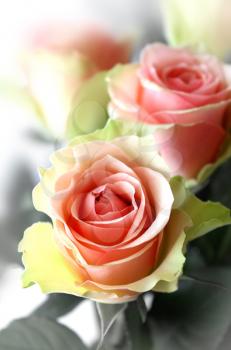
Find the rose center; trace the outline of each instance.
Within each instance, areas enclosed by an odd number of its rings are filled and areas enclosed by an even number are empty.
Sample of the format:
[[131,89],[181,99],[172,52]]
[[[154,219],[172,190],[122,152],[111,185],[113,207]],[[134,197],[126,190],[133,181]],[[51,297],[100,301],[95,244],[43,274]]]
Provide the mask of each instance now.
[[126,208],[131,205],[131,203],[127,201],[127,199],[123,197],[123,195],[116,193],[111,189],[107,187],[103,188],[105,189],[96,190],[91,193],[95,196],[95,211],[98,215],[102,215],[106,214],[110,212],[120,211]]
[[165,77],[165,81],[169,88],[177,90],[187,91],[191,91],[197,89],[201,86],[203,80],[200,72],[189,67],[176,67],[167,72],[167,73]]

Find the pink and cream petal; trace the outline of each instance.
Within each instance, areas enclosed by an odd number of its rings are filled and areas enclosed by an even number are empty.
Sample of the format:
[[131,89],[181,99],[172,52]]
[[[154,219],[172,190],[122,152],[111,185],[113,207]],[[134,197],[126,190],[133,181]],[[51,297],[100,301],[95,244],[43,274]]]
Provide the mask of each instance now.
[[138,106],[137,105],[137,97],[139,89],[139,80],[137,70],[138,72],[138,65],[134,64],[130,64],[128,65],[118,65],[110,71],[106,78],[108,86],[108,91],[112,101],[118,107],[128,112],[137,111]]
[[[168,292],[174,285],[177,289],[177,281],[182,272],[182,270],[185,259],[183,252],[186,236],[184,230],[191,225],[191,220],[187,215],[180,211],[174,209],[170,221],[165,230],[163,240],[164,244],[161,247],[159,261],[153,272],[147,276],[133,283],[113,286],[113,289],[117,291],[121,290],[124,291],[129,290],[138,293],[143,293],[150,290],[155,290],[156,285],[158,289],[158,284],[163,281],[162,286],[163,287],[162,292]],[[93,282],[83,283],[86,288],[95,285],[104,290],[112,290],[112,286],[100,283]]]

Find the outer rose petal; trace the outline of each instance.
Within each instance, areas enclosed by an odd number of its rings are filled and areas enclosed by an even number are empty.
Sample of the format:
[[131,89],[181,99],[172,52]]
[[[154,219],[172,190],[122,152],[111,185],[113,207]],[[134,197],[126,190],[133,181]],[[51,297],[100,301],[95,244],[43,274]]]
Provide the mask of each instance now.
[[[151,83],[153,85],[150,89],[150,84],[147,87],[144,86],[140,88],[140,93],[139,100],[140,104],[148,113],[153,114],[157,112],[168,110],[181,110],[190,109],[196,106],[179,94],[173,92],[167,89],[163,89],[156,85]],[[150,83],[147,81],[146,84]]]
[[[175,291],[177,288],[177,281],[182,272],[182,268],[185,261],[185,258],[183,254],[183,248],[186,236],[184,230],[184,229],[192,224],[189,216],[178,210],[174,210],[171,216],[169,223],[166,228],[164,233],[163,244],[161,246],[161,250],[159,258],[159,262],[150,275],[133,283],[113,286],[113,290],[128,290],[140,293],[148,291],[152,289],[155,290],[155,287],[160,290],[157,284],[161,282],[162,287],[161,291],[166,292]],[[94,285],[103,290],[112,290],[112,286],[105,285],[100,283],[86,282],[82,285],[86,287],[94,286]],[[160,281],[166,282],[164,284]]]
[[[124,126],[128,125],[128,133],[132,132],[135,134],[152,134],[154,135],[152,148],[154,153],[159,150],[166,164],[168,164],[169,172],[172,176],[177,175],[181,175],[189,177],[197,177],[198,173],[207,165],[213,163],[218,155],[225,140],[226,134],[224,129],[216,125],[209,123],[210,124],[205,123],[184,125],[173,124],[162,126],[157,124],[152,125],[144,123],[135,123],[128,124],[128,121],[123,121]],[[229,150],[223,161],[229,157],[230,152]],[[118,122],[122,121],[122,119],[118,118]],[[118,117],[123,115],[118,113]],[[152,155],[150,151],[148,155]]]
[[98,292],[93,290],[87,289],[81,285],[81,282],[76,272],[58,248],[54,239],[54,232],[51,223],[37,223],[26,229],[24,237],[19,246],[19,251],[23,253],[23,261],[25,268],[24,276],[22,277],[23,287],[28,287],[34,283],[38,283],[44,293],[62,293],[85,297],[105,303],[120,303],[136,299],[137,295],[134,293],[129,292],[116,294],[114,292],[110,293]]
[[38,283],[43,291],[47,293],[52,292],[63,292],[78,295],[82,295],[86,292],[86,288],[78,287],[77,284],[81,282],[80,278],[65,258],[59,251],[54,239],[54,232],[51,223],[37,223],[26,229],[24,237],[19,246],[19,251],[23,253],[23,261],[26,269],[23,276],[23,286],[27,287],[32,283]]
[[30,92],[34,96],[46,118],[47,124],[51,131],[59,136],[64,133],[66,121],[74,94],[84,81],[97,72],[96,66],[87,58],[75,52],[64,54],[55,55],[51,53],[43,51],[27,54],[25,61],[25,68]]
[[159,112],[155,112],[150,114],[146,121],[147,122],[159,124],[181,124],[183,125],[195,123],[203,123],[201,122],[212,124],[216,124],[220,126],[222,125],[224,120],[225,112],[230,101],[231,100],[225,101],[214,104],[210,104],[202,107],[185,110],[184,109],[176,111],[167,110],[163,110]]
[[173,126],[169,129],[156,132],[155,139],[157,142],[161,154],[170,167],[172,175],[182,175],[188,178],[192,178],[196,176],[200,170],[205,164],[212,163],[217,157],[225,138],[225,131],[220,126],[202,123],[189,126],[177,125]]
[[[83,157],[87,155],[94,157],[100,152],[96,150],[101,148],[101,155],[107,155],[113,146],[117,148],[117,153],[112,155],[116,158],[122,161],[125,159],[125,163],[129,159],[140,166],[147,167],[164,175],[168,180],[169,176],[169,169],[163,159],[158,153],[154,151],[155,143],[152,136],[147,136],[141,137],[135,136],[136,133],[133,127],[130,129],[123,132],[119,130],[119,124],[111,122],[108,129],[107,127],[92,134],[84,136],[84,140],[88,143],[81,145],[82,138],[80,137],[72,140],[71,146],[79,146],[74,148],[76,156],[79,154]],[[125,153],[126,157],[120,157],[121,151]],[[127,168],[126,172],[130,174],[129,168],[124,164]],[[113,130],[111,130],[111,125],[114,125]],[[76,158],[76,162],[79,163],[78,158]],[[103,143],[106,147],[101,147]]]
[[142,249],[133,255],[131,255],[126,258],[122,260],[116,261],[102,265],[92,266],[94,265],[87,265],[82,267],[87,271],[90,281],[111,286],[119,284],[125,284],[133,282],[140,279],[151,271],[155,263],[157,250],[158,245],[157,242],[151,242]]
[[145,108],[151,113],[152,112],[164,110],[176,110],[187,109],[197,107],[201,107],[209,104],[213,104],[230,99],[231,95],[230,88],[225,88],[218,93],[210,94],[191,93],[187,93],[176,90],[177,91],[166,88],[163,88],[155,83],[148,81],[150,80],[141,79],[142,87],[140,90],[140,96],[139,100],[141,105]]

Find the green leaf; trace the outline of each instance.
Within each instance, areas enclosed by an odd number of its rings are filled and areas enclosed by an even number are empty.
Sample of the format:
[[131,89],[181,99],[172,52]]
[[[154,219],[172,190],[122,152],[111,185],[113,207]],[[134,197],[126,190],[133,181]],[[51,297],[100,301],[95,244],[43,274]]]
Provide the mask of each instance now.
[[56,319],[67,314],[75,308],[79,303],[83,301],[83,298],[80,298],[76,296],[67,294],[53,294],[49,295],[46,301],[33,312],[33,316],[47,318],[52,319]]
[[[197,349],[212,350],[227,350],[230,348],[220,347],[224,342],[231,327],[231,270],[218,267],[216,268],[206,268],[194,271],[194,275],[201,280],[213,282],[215,284],[201,284],[196,281],[185,281],[181,284],[181,288],[176,293],[168,294],[156,294],[156,298],[150,321],[152,326],[152,330],[154,345],[153,349],[164,350],[193,350]],[[224,286],[225,288],[219,286]]]
[[209,190],[209,198],[214,201],[218,201],[225,205],[229,207],[231,207],[231,188],[230,184],[231,164],[231,159],[228,161],[216,172],[211,180],[208,190]]
[[120,315],[124,312],[127,307],[128,303],[118,304],[110,304],[96,303],[98,313],[100,317],[100,323],[101,327],[100,336],[100,340],[98,345],[97,350],[100,350],[103,346],[104,339],[110,329],[116,321]]
[[217,251],[217,255],[216,257],[217,261],[219,261],[223,263],[225,262],[230,264],[231,262],[231,258],[230,254],[231,248],[231,226],[229,226],[225,231],[223,236],[218,247]]
[[231,265],[231,258],[230,254],[231,248],[231,226],[227,226],[218,229],[212,232],[207,236],[202,237],[198,240],[195,241],[193,245],[198,248],[207,263],[211,265]]
[[197,238],[211,231],[223,226],[231,224],[230,210],[224,206],[218,203],[210,202],[211,201],[203,202],[191,194],[184,203],[182,208],[191,218],[194,225],[186,230],[186,236],[189,241]]
[[[213,232],[208,236],[202,238],[195,243],[199,248],[203,255],[206,259],[208,263],[213,264],[221,263],[230,264],[231,262],[230,254],[231,248],[231,226],[221,228]],[[203,198],[208,198],[213,201],[217,201],[221,203],[231,209],[231,189],[230,184],[231,164],[231,160],[223,165],[211,178],[209,184],[198,194]]]
[[79,135],[91,133],[98,129],[104,128],[108,118],[107,105],[109,101],[109,97],[107,92],[107,88],[105,79],[106,73],[102,72],[97,74],[90,79],[85,82],[78,92],[76,96],[73,101],[73,106],[72,111],[69,116],[66,129],[66,135],[69,140]]
[[0,332],[0,349],[5,350],[61,350],[65,349],[72,350],[85,350],[86,348],[82,342],[75,333],[70,330],[66,327],[54,321],[43,318],[37,317],[27,317],[29,318],[20,319],[13,322],[5,329]]

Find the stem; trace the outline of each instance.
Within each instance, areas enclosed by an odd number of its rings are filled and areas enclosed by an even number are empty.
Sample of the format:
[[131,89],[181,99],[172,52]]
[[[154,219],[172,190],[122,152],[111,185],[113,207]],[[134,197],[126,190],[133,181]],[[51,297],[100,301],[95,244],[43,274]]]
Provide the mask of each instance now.
[[126,321],[129,334],[129,338],[131,339],[132,346],[132,350],[149,350],[153,349],[152,343],[147,323],[142,323],[142,321],[138,310],[137,303],[138,302],[130,302],[125,312]]

